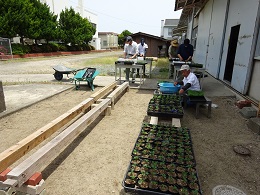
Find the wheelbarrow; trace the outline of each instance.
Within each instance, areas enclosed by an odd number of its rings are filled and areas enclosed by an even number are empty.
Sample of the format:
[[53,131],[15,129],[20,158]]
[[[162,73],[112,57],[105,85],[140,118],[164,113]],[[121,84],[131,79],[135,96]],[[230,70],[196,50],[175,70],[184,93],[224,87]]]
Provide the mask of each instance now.
[[97,68],[87,68],[77,71],[73,79],[75,83],[76,89],[77,91],[80,87],[80,82],[83,81],[87,81],[88,85],[91,89],[93,92],[94,90],[94,86],[93,82],[95,78],[99,73],[100,72],[95,69]]
[[63,74],[67,74],[67,77],[69,78],[68,74],[69,76],[69,74],[73,74],[75,75],[78,70],[83,70],[81,69],[75,69],[69,68],[63,65],[57,65],[52,67],[55,71],[54,75],[53,73],[55,79],[59,81],[63,79]]

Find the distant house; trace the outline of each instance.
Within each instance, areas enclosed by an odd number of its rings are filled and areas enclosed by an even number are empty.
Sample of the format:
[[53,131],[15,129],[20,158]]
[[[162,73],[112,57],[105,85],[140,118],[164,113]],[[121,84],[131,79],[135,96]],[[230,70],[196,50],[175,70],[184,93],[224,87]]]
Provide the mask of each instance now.
[[177,28],[179,21],[179,19],[164,19],[166,20],[161,20],[161,37],[166,39],[171,40],[173,36],[173,29]]
[[143,38],[145,39],[146,44],[148,44],[148,48],[146,56],[155,57],[166,57],[167,53],[167,40],[161,37],[156,36],[140,32],[136,33],[131,35],[134,41],[135,41],[138,43],[140,43],[140,39]]
[[109,32],[98,32],[98,36],[101,40],[101,49],[109,49],[118,48],[118,35],[117,33]]

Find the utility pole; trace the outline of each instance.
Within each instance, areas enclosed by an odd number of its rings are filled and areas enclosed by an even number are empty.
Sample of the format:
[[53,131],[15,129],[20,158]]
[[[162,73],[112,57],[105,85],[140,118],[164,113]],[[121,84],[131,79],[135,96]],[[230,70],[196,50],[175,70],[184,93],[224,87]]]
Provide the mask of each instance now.
[[80,12],[81,17],[83,17],[83,9],[84,11],[83,6],[83,1],[82,0],[78,0],[79,14]]

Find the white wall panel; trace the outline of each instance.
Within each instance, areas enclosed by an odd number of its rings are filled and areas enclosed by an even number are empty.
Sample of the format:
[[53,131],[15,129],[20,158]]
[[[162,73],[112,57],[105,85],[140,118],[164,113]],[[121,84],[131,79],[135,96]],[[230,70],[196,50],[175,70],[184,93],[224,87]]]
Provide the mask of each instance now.
[[236,52],[234,67],[231,83],[232,87],[242,93],[244,93],[246,79],[250,79],[246,77],[249,65],[249,59],[251,51],[251,48],[253,37],[258,7],[259,5],[259,0],[252,0],[248,1],[240,0],[230,0],[230,3],[227,23],[223,53],[221,64],[220,75],[220,79],[223,79],[225,70],[227,56],[229,39],[231,27],[241,24],[240,29],[239,35]]
[[253,75],[252,74],[251,84],[249,90],[250,97],[254,98],[256,100],[260,101],[260,95],[259,91],[260,87],[259,77],[260,73],[260,61],[258,60],[256,60],[254,64]]
[[220,51],[221,53],[223,35],[225,19],[225,15],[227,3],[227,0],[214,0],[212,12],[212,16],[210,24],[210,30],[208,44],[208,54],[206,60],[205,66],[208,72],[215,77],[218,77],[218,75],[220,64]]
[[199,16],[198,33],[196,49],[194,53],[194,57],[193,59],[196,63],[200,63],[204,65],[205,67],[206,59],[207,49],[209,32],[210,22],[212,7],[213,0],[209,0],[209,2],[205,5],[204,9],[200,12]]

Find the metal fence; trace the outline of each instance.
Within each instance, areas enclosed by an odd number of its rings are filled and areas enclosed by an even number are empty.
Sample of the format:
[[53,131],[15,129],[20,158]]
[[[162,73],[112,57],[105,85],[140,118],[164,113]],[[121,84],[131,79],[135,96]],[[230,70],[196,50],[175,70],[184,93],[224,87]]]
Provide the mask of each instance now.
[[10,58],[12,59],[13,58],[11,45],[10,40],[11,39],[5,38],[0,37],[0,59],[10,59]]

